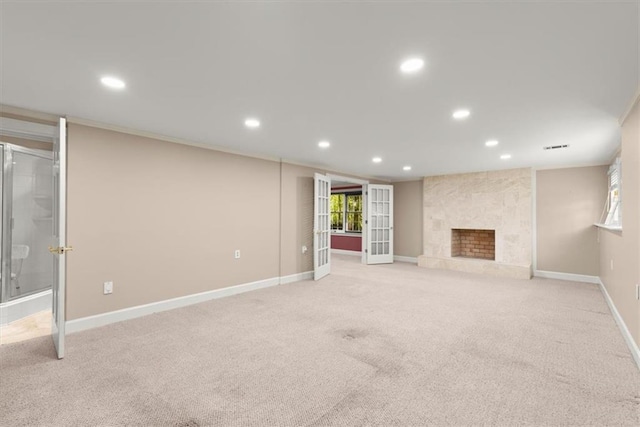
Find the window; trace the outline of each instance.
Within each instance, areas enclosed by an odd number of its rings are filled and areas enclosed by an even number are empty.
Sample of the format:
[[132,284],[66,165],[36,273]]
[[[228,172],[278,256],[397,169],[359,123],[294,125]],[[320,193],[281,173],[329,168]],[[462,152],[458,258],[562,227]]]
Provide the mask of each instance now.
[[608,173],[608,187],[609,189],[606,210],[607,215],[604,224],[607,225],[620,227],[622,226],[621,209],[622,204],[621,181],[622,176],[621,173],[621,162],[620,158],[617,158],[610,167]]
[[358,193],[335,193],[331,195],[331,229],[335,232],[353,232],[358,233],[362,232],[362,192]]
[[332,194],[330,199],[331,213],[331,231],[343,231],[344,227],[344,206],[345,194]]
[[346,195],[346,231],[351,232],[362,232],[362,193],[358,194]]

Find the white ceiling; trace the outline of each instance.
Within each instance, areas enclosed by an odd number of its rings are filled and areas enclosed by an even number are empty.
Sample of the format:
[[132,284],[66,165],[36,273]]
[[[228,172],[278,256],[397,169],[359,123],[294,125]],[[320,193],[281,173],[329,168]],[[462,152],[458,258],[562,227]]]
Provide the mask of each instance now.
[[[208,2],[88,2],[1,2],[1,81],[0,104],[78,117],[253,154],[276,157],[348,173],[397,180],[429,175],[522,167],[556,167],[606,163],[621,140],[618,121],[637,91],[639,78],[638,2],[511,2],[240,2],[232,3]],[[400,61],[415,54],[427,61],[423,71],[410,77],[399,73]],[[104,88],[98,81],[103,75],[115,75],[126,81],[127,89],[117,92]],[[457,107],[469,107],[472,116],[464,122],[453,121],[450,114]],[[242,123],[247,116],[258,116],[263,124],[259,130],[247,130]],[[570,144],[568,150],[542,151],[544,145]],[[329,139],[333,145],[325,151],[316,146],[320,139]],[[483,142],[496,138],[500,146],[486,149]],[[507,162],[498,158],[503,152],[513,155]],[[372,164],[373,156],[382,156],[382,164]],[[404,164],[414,167],[409,173],[402,170]]]

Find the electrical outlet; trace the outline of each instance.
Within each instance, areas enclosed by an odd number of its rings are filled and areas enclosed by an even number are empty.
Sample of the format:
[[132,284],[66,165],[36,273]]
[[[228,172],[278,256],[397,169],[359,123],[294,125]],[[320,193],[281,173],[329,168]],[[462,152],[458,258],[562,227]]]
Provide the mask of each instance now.
[[104,295],[112,294],[113,292],[113,283],[112,281],[108,281],[103,283],[103,291]]
[[239,249],[237,249],[236,251],[235,249],[234,257],[235,259],[239,259],[241,255],[241,253]]
[[307,251],[308,251],[307,246],[302,246],[302,249],[301,250],[304,255]]

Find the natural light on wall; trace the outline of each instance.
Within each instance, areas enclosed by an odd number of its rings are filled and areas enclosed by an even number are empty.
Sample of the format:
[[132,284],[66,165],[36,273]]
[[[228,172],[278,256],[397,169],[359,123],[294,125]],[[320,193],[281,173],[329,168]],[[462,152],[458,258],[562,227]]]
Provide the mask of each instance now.
[[621,174],[621,160],[618,156],[610,166],[608,172],[608,195],[603,212],[604,221],[602,221],[605,225],[618,228],[622,228],[622,211]]

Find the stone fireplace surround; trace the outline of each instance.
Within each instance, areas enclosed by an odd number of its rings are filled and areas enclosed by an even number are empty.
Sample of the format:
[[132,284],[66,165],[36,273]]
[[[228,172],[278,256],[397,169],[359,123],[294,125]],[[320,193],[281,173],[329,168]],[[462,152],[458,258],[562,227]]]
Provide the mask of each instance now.
[[[449,269],[502,277],[530,279],[532,258],[532,170],[528,168],[428,177],[424,178],[423,195],[423,217],[424,221],[423,254],[418,257],[418,265],[422,267]],[[453,229],[470,229],[495,230],[495,260],[476,259],[452,256],[451,234]]]

